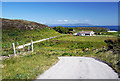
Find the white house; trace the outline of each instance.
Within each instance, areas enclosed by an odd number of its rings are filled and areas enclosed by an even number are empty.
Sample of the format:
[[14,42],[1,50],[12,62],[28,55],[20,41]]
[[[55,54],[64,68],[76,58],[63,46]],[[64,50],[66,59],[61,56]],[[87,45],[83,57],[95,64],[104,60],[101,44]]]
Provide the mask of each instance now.
[[112,32],[110,33],[114,32],[118,32],[116,31],[106,31],[108,32]]
[[72,34],[75,35],[77,35],[77,33]]
[[81,31],[77,33],[77,36],[94,36],[94,33],[96,32],[90,31]]

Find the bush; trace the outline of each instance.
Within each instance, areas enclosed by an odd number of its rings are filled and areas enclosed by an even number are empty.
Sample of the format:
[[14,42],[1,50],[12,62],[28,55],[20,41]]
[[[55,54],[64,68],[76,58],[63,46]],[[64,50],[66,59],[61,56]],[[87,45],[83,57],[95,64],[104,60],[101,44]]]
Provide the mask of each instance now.
[[71,28],[67,28],[59,26],[57,27],[53,27],[53,29],[60,33],[66,34],[70,33],[70,31],[74,30]]
[[112,50],[114,54],[116,54],[120,53],[120,38],[119,38],[115,40],[111,39],[108,39],[104,41],[107,43],[108,50]]
[[68,53],[63,53],[62,56],[68,55]]

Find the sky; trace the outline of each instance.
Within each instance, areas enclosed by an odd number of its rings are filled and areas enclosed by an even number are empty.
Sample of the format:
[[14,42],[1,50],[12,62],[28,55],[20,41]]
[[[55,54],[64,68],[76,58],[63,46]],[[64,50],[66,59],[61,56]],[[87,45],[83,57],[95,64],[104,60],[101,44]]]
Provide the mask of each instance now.
[[118,25],[118,2],[2,2],[2,18],[15,19],[21,19],[30,21],[34,21],[43,24],[71,24],[82,23],[86,23],[94,25]]
[[119,2],[119,0],[0,0],[3,2]]

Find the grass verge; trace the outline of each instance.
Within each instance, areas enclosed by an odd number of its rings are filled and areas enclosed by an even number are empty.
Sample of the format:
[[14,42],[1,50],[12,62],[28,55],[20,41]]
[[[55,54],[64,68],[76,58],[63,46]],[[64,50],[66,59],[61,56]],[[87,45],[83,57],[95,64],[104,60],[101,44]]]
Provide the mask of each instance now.
[[13,57],[9,59],[3,60],[3,66],[4,66],[2,70],[2,79],[34,79],[39,75],[43,73],[44,71],[48,69],[58,61],[57,55],[56,57],[55,55],[49,56],[44,54],[44,55],[39,53],[39,54],[37,53],[35,54],[30,54],[25,56],[19,57]]

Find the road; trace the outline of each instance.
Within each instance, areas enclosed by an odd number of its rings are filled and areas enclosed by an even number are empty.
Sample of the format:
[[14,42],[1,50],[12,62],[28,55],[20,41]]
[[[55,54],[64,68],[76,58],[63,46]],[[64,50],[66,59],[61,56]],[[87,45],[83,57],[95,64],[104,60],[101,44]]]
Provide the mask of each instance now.
[[114,72],[114,70],[106,64],[97,60],[93,59],[95,58],[87,57],[57,57],[60,59],[57,64],[56,64],[53,66],[48,70],[38,77],[37,79],[118,79],[118,74]]

